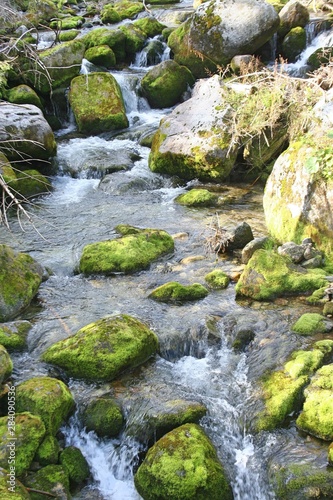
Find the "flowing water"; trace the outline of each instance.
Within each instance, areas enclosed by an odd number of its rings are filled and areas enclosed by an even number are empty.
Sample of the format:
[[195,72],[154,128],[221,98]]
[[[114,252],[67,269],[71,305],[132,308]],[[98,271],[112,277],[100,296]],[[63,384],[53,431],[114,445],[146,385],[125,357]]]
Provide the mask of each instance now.
[[[24,233],[13,215],[10,232],[2,231],[0,241],[31,255],[52,271],[49,279],[42,284],[35,302],[21,317],[32,322],[27,353],[13,355],[15,382],[41,375],[61,376],[57,371],[39,361],[39,356],[49,345],[74,333],[83,326],[110,314],[127,313],[147,323],[160,337],[160,353],[156,358],[111,384],[87,384],[81,381],[65,379],[72,391],[79,408],[92,397],[109,392],[122,404],[127,426],[117,439],[101,439],[81,426],[79,411],[62,430],[66,443],[78,446],[88,461],[92,472],[92,481],[76,498],[93,498],[107,500],[136,500],[140,498],[134,487],[133,474],[147,446],[147,439],[135,440],[131,431],[134,427],[144,434],[146,413],[164,402],[179,398],[203,403],[208,411],[200,423],[212,440],[230,479],[235,500],[270,500],[275,498],[269,479],[271,465],[291,460],[314,461],[322,466],[326,459],[326,447],[314,440],[307,440],[298,434],[292,421],[283,429],[270,433],[250,434],[251,420],[257,410],[256,381],[265,371],[280,366],[290,352],[307,345],[307,340],[291,333],[290,326],[307,308],[302,300],[281,300],[274,304],[235,301],[234,280],[224,291],[213,291],[203,300],[178,306],[155,303],[147,297],[153,288],[168,281],[179,281],[185,284],[204,281],[205,274],[217,267],[234,276],[241,270],[238,254],[222,257],[208,251],[207,242],[212,235],[217,212],[222,226],[227,228],[244,221],[250,223],[255,237],[266,234],[262,205],[262,187],[256,185],[214,186],[221,203],[217,209],[186,208],[175,203],[175,197],[198,182],[187,184],[150,172],[148,165],[149,149],[139,145],[138,139],[155,128],[168,110],[151,110],[145,100],[137,95],[140,79],[146,70],[137,61],[132,68],[114,74],[124,93],[130,129],[123,132],[83,138],[76,133],[73,121],[57,134],[58,152],[55,164],[58,173],[52,177],[53,192],[34,201],[30,209],[34,225],[23,223]],[[175,253],[152,264],[148,270],[130,276],[86,277],[76,273],[82,249],[86,244],[116,237],[115,226],[120,223],[164,229],[175,236]],[[234,333],[231,325],[243,323],[254,330],[255,338],[246,352],[239,353],[231,348]],[[90,71],[84,64],[82,72]]]

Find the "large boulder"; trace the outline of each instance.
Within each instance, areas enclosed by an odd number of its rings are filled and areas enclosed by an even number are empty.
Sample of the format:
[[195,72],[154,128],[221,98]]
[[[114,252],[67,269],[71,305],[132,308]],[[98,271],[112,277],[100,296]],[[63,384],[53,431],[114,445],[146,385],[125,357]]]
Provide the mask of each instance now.
[[122,30],[118,29],[109,29],[105,27],[101,27],[90,31],[85,35],[81,39],[84,43],[87,49],[96,46],[106,45],[110,47],[113,51],[116,57],[117,63],[123,62],[126,56],[125,47],[126,36]]
[[218,459],[216,451],[213,445],[202,429],[198,425],[192,423],[181,426],[171,431],[160,439],[148,452],[143,462],[135,474],[135,485],[140,495],[145,499],[156,500],[163,498],[178,498],[184,500],[204,500],[208,499],[213,500],[231,500],[233,496],[223,468]]
[[279,17],[273,6],[261,0],[211,0],[200,5],[190,19],[173,32],[168,39],[168,44],[173,51],[175,60],[180,64],[187,66],[195,76],[200,78],[207,76],[207,69],[213,71],[219,66],[226,66],[236,54],[252,54],[269,40],[276,31],[279,25]]
[[69,101],[71,106],[80,132],[91,135],[97,134],[107,131],[120,129],[128,127],[128,122],[121,90],[116,80],[110,73],[98,72],[90,74],[78,76],[72,80],[69,93]]
[[41,418],[48,434],[55,435],[61,425],[73,411],[75,407],[75,403],[72,395],[69,389],[62,381],[49,377],[36,377],[23,382],[16,387],[16,405],[17,411],[22,412],[27,411]]
[[32,257],[27,254],[14,252],[11,248],[6,245],[0,245],[0,281],[1,285],[0,296],[0,321],[8,321],[29,305],[34,296],[35,296],[42,281],[44,270],[42,266],[35,261]]
[[308,8],[300,2],[296,0],[289,0],[279,12],[280,24],[278,31],[278,35],[283,38],[288,32],[294,28],[299,27],[304,28],[309,21],[310,16]]
[[157,65],[148,72],[141,81],[141,85],[144,95],[147,99],[151,107],[156,108],[164,108],[173,106],[179,102],[186,91],[194,85],[194,79],[189,69],[184,66],[181,66],[173,60],[167,60]]
[[26,161],[30,160],[35,164],[40,160],[47,160],[56,154],[56,144],[53,132],[43,115],[41,110],[34,105],[26,105],[11,104],[7,102],[0,102],[0,150],[5,154],[9,161],[18,161],[22,162],[22,158]]
[[158,340],[156,334],[138,320],[127,315],[119,315],[104,318],[94,323],[89,324],[79,330],[74,336],[58,342],[47,349],[41,358],[45,361],[65,369],[68,375],[93,381],[100,380],[110,381],[118,376],[121,372],[139,365],[147,360],[157,352]]
[[58,498],[64,500],[71,500],[69,474],[62,465],[48,465],[40,469],[27,477],[25,484],[34,491],[33,496],[33,500],[44,500],[45,496]]
[[120,225],[115,229],[123,235],[121,238],[89,244],[84,247],[80,261],[79,270],[85,274],[109,274],[121,272],[128,274],[145,269],[155,260],[164,254],[173,252],[174,248],[174,242],[171,236],[165,231],[156,229],[141,229],[125,225]]

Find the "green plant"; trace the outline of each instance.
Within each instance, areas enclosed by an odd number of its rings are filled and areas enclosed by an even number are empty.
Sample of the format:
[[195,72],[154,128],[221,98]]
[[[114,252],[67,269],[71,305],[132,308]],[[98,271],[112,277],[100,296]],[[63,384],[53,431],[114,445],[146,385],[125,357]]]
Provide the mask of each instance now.
[[[333,146],[329,145],[320,149],[316,148],[313,155],[308,158],[305,163],[306,170],[311,174],[317,174],[327,181],[328,180],[333,180]],[[327,134],[327,138],[333,138],[333,130],[330,130]]]

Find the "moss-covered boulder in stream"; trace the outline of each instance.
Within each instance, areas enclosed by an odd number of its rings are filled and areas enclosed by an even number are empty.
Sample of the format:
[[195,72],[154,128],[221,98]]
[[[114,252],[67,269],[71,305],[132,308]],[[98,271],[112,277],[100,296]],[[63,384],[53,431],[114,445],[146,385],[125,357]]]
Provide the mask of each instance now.
[[115,229],[124,236],[114,240],[110,240],[89,244],[84,247],[80,261],[79,270],[85,274],[110,274],[119,272],[128,273],[133,273],[147,268],[155,260],[164,254],[173,252],[174,248],[174,242],[171,236],[165,231],[156,229],[141,229],[130,226],[120,225]]
[[218,200],[218,196],[205,189],[192,189],[178,196],[175,200],[179,204],[187,206],[200,207],[208,207],[215,206]]
[[109,73],[98,72],[85,75],[78,76],[72,80],[69,93],[69,101],[71,106],[80,132],[92,135],[107,131],[120,129],[128,127],[128,121],[125,110],[124,102],[120,88],[114,77]]
[[145,499],[156,500],[163,498],[170,498],[186,500],[207,500],[205,499],[216,500],[220,499],[229,500],[233,498],[232,492],[223,468],[218,459],[216,451],[213,445],[202,429],[197,424],[184,424],[165,435],[150,449],[135,475],[135,485],[140,495]]
[[283,40],[282,45],[282,54],[284,58],[288,60],[288,62],[294,62],[301,53],[306,47],[306,32],[304,28],[300,27],[295,27],[287,34]]
[[156,108],[164,108],[173,106],[179,102],[180,102],[183,95],[188,89],[194,85],[195,81],[193,76],[189,69],[184,66],[182,66],[172,60],[168,60],[160,63],[147,72],[141,81],[141,87],[144,95],[147,99],[151,107]]
[[132,23],[126,23],[119,28],[125,35],[125,48],[126,58],[128,61],[133,60],[137,52],[141,51],[145,43],[147,37],[145,33],[141,29],[137,27]]
[[35,415],[39,416],[42,420],[48,434],[55,435],[61,425],[74,410],[75,404],[73,397],[69,389],[62,381],[49,377],[36,377],[23,382],[16,387],[16,408],[18,412],[28,411]]
[[29,321],[21,320],[2,324],[0,324],[0,342],[6,349],[10,351],[17,350],[23,350],[26,346],[26,339],[28,332],[32,326],[32,325]]
[[3,345],[0,344],[0,385],[8,379],[12,373],[13,365],[12,361],[6,349]]
[[42,466],[53,464],[57,464],[58,462],[60,450],[60,445],[58,441],[54,435],[47,434],[42,442],[38,448],[35,455],[35,460]]
[[70,483],[74,486],[82,484],[88,478],[90,474],[89,466],[87,462],[80,449],[74,446],[68,446],[61,452],[59,460],[61,465],[67,473],[70,479]]
[[36,106],[41,109],[43,109],[43,107],[40,99],[36,92],[32,88],[24,84],[20,85],[10,89],[7,94],[6,97],[9,102],[17,104],[31,104]]
[[308,271],[301,267],[294,264],[287,258],[271,250],[259,249],[253,255],[246,266],[239,280],[236,285],[236,292],[238,297],[243,296],[258,300],[273,300],[280,296],[310,293],[326,284],[325,273],[322,269]]
[[333,322],[327,319],[323,315],[316,313],[304,313],[292,326],[292,330],[297,333],[301,335],[312,335],[318,333],[327,333],[333,330]]
[[312,379],[310,384],[305,391],[305,401],[303,406],[303,410],[296,421],[297,427],[303,431],[324,440],[333,441],[333,363],[320,368]]
[[143,363],[156,353],[158,345],[158,339],[155,333],[140,321],[127,315],[120,315],[107,317],[85,326],[70,338],[60,341],[48,348],[42,356],[43,360],[65,369],[68,375],[93,381],[102,380],[108,381],[113,379],[122,372],[137,366]]
[[152,291],[149,295],[150,298],[159,302],[168,302],[176,304],[180,304],[187,301],[192,301],[202,299],[208,295],[208,290],[202,284],[196,283],[189,285],[183,285],[178,282],[169,282],[160,286]]
[[82,413],[82,421],[88,432],[93,430],[99,437],[116,437],[120,432],[124,423],[123,415],[120,407],[111,397],[103,396],[90,401]]
[[19,194],[26,198],[28,198],[39,195],[45,194],[51,191],[52,187],[50,180],[45,176],[36,170],[30,169],[32,170],[27,170],[16,172],[15,188]]
[[205,280],[210,288],[217,290],[220,289],[226,289],[230,281],[230,279],[222,269],[215,269],[209,273],[205,276]]
[[[45,500],[45,497],[55,497],[64,500],[71,500],[70,489],[70,484],[68,474],[62,465],[48,465],[31,474],[24,480],[24,484],[28,487],[36,491],[32,492],[31,497],[32,500]],[[48,496],[41,492],[45,492],[51,494]]]
[[139,29],[145,33],[147,37],[152,38],[162,33],[163,29],[165,29],[166,26],[160,23],[156,18],[152,16],[153,17],[145,17],[137,20],[133,22],[134,26],[138,27]]
[[22,476],[29,468],[34,458],[35,453],[43,439],[45,434],[45,426],[40,418],[28,412],[15,414],[15,428],[10,424],[14,421],[9,417],[4,417],[0,418],[0,467],[8,467],[8,461],[13,458],[15,462],[15,472],[17,477]]
[[31,500],[31,498],[28,491],[22,483],[17,479],[16,480],[15,474],[11,474],[12,471],[7,469],[7,470],[0,467],[0,498],[3,500]]
[[84,56],[87,60],[95,65],[104,67],[108,69],[115,67],[116,63],[116,58],[114,53],[112,49],[107,45],[102,45],[100,46],[92,47],[86,50]]
[[98,28],[87,33],[81,40],[84,42],[87,49],[96,46],[106,45],[110,47],[113,51],[116,57],[117,62],[119,63],[124,61],[126,56],[125,47],[125,42],[126,38],[124,32],[119,29],[110,29],[103,27],[102,28]]
[[36,262],[32,257],[24,253],[17,253],[6,245],[0,245],[0,321],[6,321],[12,318],[29,305],[34,296],[35,296],[42,281],[44,271],[41,265]]

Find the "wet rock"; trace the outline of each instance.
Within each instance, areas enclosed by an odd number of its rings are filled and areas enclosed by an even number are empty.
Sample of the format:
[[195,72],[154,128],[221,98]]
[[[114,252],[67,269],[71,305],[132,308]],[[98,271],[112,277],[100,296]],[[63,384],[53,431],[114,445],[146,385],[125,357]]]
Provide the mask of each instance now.
[[304,392],[305,396],[305,401],[303,406],[303,410],[297,419],[296,424],[299,429],[321,439],[329,441],[333,441],[333,421],[331,417],[333,413],[333,364],[329,364],[324,366],[317,371],[311,382]]
[[110,274],[120,272],[127,273],[133,273],[146,268],[155,260],[159,257],[174,250],[174,242],[171,236],[167,232],[156,229],[139,229],[132,226],[121,225],[116,228],[123,236],[117,239],[104,241],[91,244],[85,246],[81,255],[79,270],[85,274]]
[[88,479],[90,472],[88,464],[81,451],[77,447],[73,446],[68,446],[61,452],[59,460],[60,464],[68,474],[71,485],[76,486],[81,485],[84,481]]
[[278,247],[278,253],[281,255],[287,256],[295,263],[299,263],[303,260],[304,256],[304,248],[300,245],[295,244],[297,243],[292,242],[288,242]]
[[8,460],[12,457],[14,452],[15,458],[15,472],[17,477],[22,476],[29,468],[34,458],[35,453],[43,439],[45,434],[45,426],[40,418],[28,412],[15,413],[15,428],[14,432],[15,438],[14,446],[9,447],[7,443],[14,443],[10,432],[13,432],[13,427],[10,427],[8,417],[4,417],[0,418],[0,467],[8,467]]
[[293,331],[302,335],[312,335],[318,333],[327,333],[333,330],[333,322],[327,319],[320,314],[316,313],[304,313],[292,326]]
[[82,414],[82,421],[88,432],[93,430],[99,437],[116,437],[120,432],[124,424],[124,420],[121,408],[114,400],[107,396],[103,396],[89,402]]
[[12,372],[13,366],[13,364],[11,359],[6,349],[3,345],[0,345],[0,386],[9,378]]
[[41,265],[37,263],[34,259],[27,254],[14,252],[11,248],[6,245],[0,245],[0,259],[1,267],[0,282],[1,286],[0,297],[0,321],[8,321],[28,306],[33,298],[36,294],[43,278],[44,270]]
[[208,207],[215,206],[218,200],[218,196],[205,189],[193,189],[189,191],[178,196],[175,200],[179,204],[187,206],[200,207]]
[[244,222],[235,227],[228,230],[229,237],[228,241],[227,250],[241,249],[245,247],[246,243],[247,244],[254,239],[253,235],[252,230],[249,224]]
[[202,284],[196,283],[189,285],[183,285],[178,282],[168,282],[152,291],[149,295],[149,298],[161,302],[168,302],[176,304],[178,303],[180,304],[184,302],[189,301],[200,300],[208,295],[208,291]]
[[108,381],[113,379],[122,372],[142,364],[156,353],[158,345],[158,337],[140,321],[127,315],[120,315],[107,317],[81,328],[76,334],[69,338],[58,342],[49,347],[42,356],[43,360],[64,369],[68,375],[93,381],[104,380]]
[[53,435],[47,434],[44,439],[38,448],[36,452],[34,460],[35,460],[42,466],[53,464],[57,464],[59,456],[60,450],[60,446],[58,441]]
[[227,287],[230,281],[230,278],[220,269],[215,269],[209,273],[205,276],[205,280],[211,289],[223,289]]
[[[13,483],[8,483],[10,475],[10,470],[5,470],[7,469],[0,468],[0,495],[3,500],[31,500],[30,494],[23,484],[13,475]],[[14,488],[10,491],[9,488]]]
[[197,424],[185,424],[170,432],[160,439],[148,452],[145,459],[139,468],[134,478],[136,488],[141,496],[152,500],[169,497],[180,498],[191,498],[216,500],[223,498],[227,500],[234,498],[223,468],[219,461],[215,450],[211,442],[202,429]]
[[23,382],[16,387],[16,407],[18,412],[28,411],[35,415],[39,416],[42,420],[48,433],[54,436],[61,425],[74,410],[75,404],[72,394],[66,385],[59,380],[49,377],[36,377]]
[[[67,471],[65,471],[64,467],[60,465],[49,465],[28,476],[24,481],[26,486],[35,490],[43,491],[62,499],[63,500],[71,500],[69,479]],[[36,500],[45,500],[45,495],[36,493],[34,496]]]
[[309,21],[310,16],[309,11],[305,5],[298,1],[293,0],[289,0],[283,7],[279,12],[280,24],[278,29],[278,33],[279,37],[284,37],[288,32],[294,28],[299,27],[304,28]]
[[115,55],[112,49],[107,45],[101,45],[103,46],[92,47],[86,50],[85,55],[84,53],[84,58],[95,65],[104,67],[108,69],[113,68],[116,64],[116,60]]

